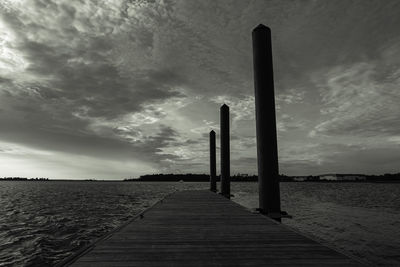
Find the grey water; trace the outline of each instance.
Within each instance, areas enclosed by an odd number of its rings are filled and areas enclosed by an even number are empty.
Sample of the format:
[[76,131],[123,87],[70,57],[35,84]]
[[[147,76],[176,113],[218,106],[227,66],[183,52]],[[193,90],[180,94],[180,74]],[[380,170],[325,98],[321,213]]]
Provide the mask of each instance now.
[[[194,189],[208,189],[208,183],[139,182],[76,182],[54,181],[42,182],[20,181],[1,181],[0,186],[0,266],[52,266],[103,235],[122,224],[166,195],[177,190]],[[374,265],[400,265],[400,184],[340,183],[281,183],[282,208],[295,218],[284,219],[283,223],[330,246],[364,259]],[[233,200],[250,209],[257,207],[258,196],[256,183],[232,183]]]
[[[291,227],[299,232],[315,239],[321,243],[357,257],[374,266],[380,265],[385,266],[400,266],[400,183],[391,184],[375,183],[281,183],[281,203],[282,209],[292,215],[294,219],[283,219],[282,223]],[[257,183],[237,184],[233,183],[234,201],[249,208],[257,207],[258,203],[257,188]]]

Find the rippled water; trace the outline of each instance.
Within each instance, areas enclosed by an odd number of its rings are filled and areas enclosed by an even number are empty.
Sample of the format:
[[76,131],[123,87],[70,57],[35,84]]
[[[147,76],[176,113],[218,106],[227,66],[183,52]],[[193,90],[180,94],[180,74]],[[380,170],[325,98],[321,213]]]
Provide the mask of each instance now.
[[201,188],[206,184],[190,183],[138,183],[116,182],[66,182],[56,181],[46,182],[12,181],[0,181],[0,266],[14,265],[19,266],[50,266],[114,228],[118,226],[169,193],[179,189]]
[[[0,186],[0,266],[51,266],[107,232],[123,223],[164,196],[176,190],[191,189],[208,189],[208,183],[138,183],[116,182],[57,182],[1,181]],[[379,264],[400,266],[400,184],[327,183],[281,183],[282,209],[293,215],[294,219],[285,219],[283,223],[324,242],[362,258],[375,265]],[[258,207],[257,183],[232,183],[233,200],[249,208]]]
[[[283,219],[283,223],[324,243],[363,259],[373,265],[386,265],[400,266],[400,184],[354,183],[281,183],[281,207],[291,215],[294,219]],[[257,183],[237,184],[233,183],[232,191],[235,196],[235,201],[249,208],[258,207]]]

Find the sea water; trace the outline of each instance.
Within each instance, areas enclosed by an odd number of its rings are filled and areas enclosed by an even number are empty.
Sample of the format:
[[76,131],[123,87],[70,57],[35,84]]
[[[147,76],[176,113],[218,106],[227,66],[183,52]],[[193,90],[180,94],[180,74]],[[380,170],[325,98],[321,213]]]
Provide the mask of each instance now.
[[[0,266],[51,266],[118,226],[122,224],[163,197],[177,190],[194,189],[208,189],[208,183],[140,182],[76,182],[54,181],[41,182],[25,181],[0,181]],[[400,184],[344,183],[281,183],[282,209],[292,215],[294,219],[284,219],[283,223],[330,246],[362,258],[374,265],[400,265]],[[233,200],[250,209],[258,207],[257,183],[232,183]]]
[[[283,219],[282,223],[291,227],[324,244],[360,258],[373,265],[400,266],[400,184],[368,183],[318,183],[305,182],[301,183],[281,183],[281,203],[282,209],[292,215],[293,219]],[[232,191],[235,196],[234,201],[249,208],[258,207],[258,183],[233,183]]]

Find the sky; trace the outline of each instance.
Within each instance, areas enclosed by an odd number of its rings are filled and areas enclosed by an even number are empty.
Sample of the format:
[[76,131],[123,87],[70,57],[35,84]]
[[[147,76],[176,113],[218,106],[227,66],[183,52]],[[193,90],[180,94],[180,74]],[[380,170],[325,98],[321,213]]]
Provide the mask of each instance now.
[[208,135],[210,130],[217,131],[217,158],[219,163],[219,108],[224,102],[231,107],[231,174],[257,172],[254,112],[254,93],[251,30],[261,23],[271,27],[275,87],[279,163],[280,173],[288,175],[316,175],[326,173],[356,173],[375,174],[400,172],[400,1],[340,0],[333,1],[243,0],[108,0],[0,0],[0,176],[43,177],[61,179],[120,179],[155,173],[209,173]]

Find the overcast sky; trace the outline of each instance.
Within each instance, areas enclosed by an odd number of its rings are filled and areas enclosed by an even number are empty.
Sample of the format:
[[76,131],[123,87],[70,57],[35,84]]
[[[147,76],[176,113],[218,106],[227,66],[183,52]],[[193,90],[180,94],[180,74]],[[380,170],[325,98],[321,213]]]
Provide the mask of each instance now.
[[253,28],[262,22],[272,29],[280,174],[303,175],[329,173],[380,173],[400,171],[400,2],[396,0],[324,1],[245,1],[187,0],[183,1],[135,0],[94,1],[84,0],[0,0],[0,176],[117,179],[133,177],[147,173],[171,172],[180,173],[208,173],[208,132],[214,128],[219,144],[219,106],[225,102],[231,108],[231,173],[256,173],[256,159],[251,34]]

